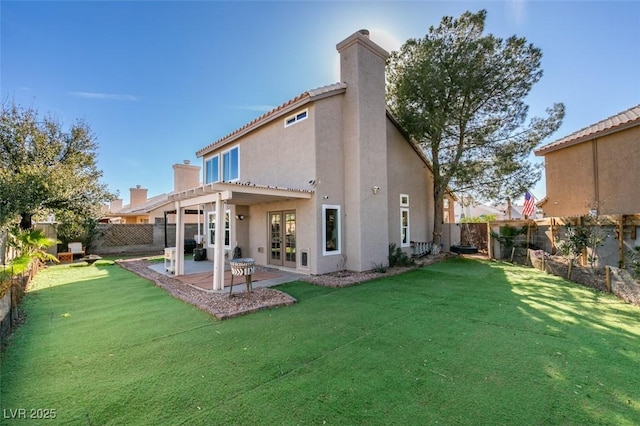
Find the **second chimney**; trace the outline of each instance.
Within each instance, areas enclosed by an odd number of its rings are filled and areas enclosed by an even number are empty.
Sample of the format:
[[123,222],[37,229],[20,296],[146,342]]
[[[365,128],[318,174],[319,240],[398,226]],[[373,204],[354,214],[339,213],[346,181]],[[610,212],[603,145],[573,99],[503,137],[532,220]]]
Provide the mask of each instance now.
[[174,192],[180,192],[200,186],[200,167],[198,166],[190,165],[190,161],[185,160],[183,164],[173,164],[174,174]]

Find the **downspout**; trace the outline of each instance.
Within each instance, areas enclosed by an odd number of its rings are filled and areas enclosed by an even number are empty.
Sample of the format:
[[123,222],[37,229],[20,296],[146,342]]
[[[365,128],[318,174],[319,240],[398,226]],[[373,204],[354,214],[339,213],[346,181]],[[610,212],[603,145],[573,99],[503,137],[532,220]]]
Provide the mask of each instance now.
[[168,248],[167,229],[167,213],[168,212],[164,211],[164,248]]

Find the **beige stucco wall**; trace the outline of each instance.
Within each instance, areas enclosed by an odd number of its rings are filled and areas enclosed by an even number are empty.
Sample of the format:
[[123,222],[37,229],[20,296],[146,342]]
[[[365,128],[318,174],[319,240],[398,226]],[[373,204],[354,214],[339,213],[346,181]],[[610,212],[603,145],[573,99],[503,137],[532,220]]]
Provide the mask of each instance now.
[[[326,124],[315,128],[317,144],[315,148],[316,164],[316,195],[313,201],[315,223],[312,224],[313,234],[310,241],[314,256],[318,259],[312,269],[316,273],[321,274],[337,270],[337,265],[343,261],[349,241],[345,237],[345,226],[346,222],[345,209],[345,170],[343,134],[343,107],[344,95],[324,99],[316,103],[317,121]],[[336,205],[341,206],[341,254],[323,255],[322,238],[322,205]]]
[[[417,154],[391,121],[387,120],[388,188],[389,186],[388,209],[389,243],[401,248],[401,217],[400,194],[409,194],[410,241],[428,242],[432,240],[433,224],[433,182],[431,173],[427,166]],[[407,254],[411,253],[411,247],[402,248]]]
[[550,217],[582,215],[587,214],[592,209],[598,209],[599,215],[614,214],[631,214],[640,212],[640,126],[609,135],[545,154],[545,165],[547,200],[542,207],[545,215]]
[[599,214],[634,214],[640,212],[640,126],[630,129],[621,131],[606,137],[597,139]]
[[275,120],[241,138],[240,142],[232,142],[217,149],[203,158],[203,172],[206,173],[206,161],[212,157],[239,145],[239,181],[244,183],[249,182],[256,184],[301,189],[309,189],[308,182],[315,174],[314,148],[314,136],[315,116],[312,104],[292,112],[292,115],[308,108],[308,118],[285,128],[284,121],[290,114]]

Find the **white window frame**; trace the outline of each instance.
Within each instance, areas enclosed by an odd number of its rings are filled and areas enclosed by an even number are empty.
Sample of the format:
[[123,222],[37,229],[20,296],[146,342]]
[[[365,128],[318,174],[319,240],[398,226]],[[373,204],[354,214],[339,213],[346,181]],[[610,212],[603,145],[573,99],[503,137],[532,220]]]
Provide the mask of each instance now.
[[284,126],[285,128],[293,125],[299,122],[307,119],[309,115],[308,108],[301,111],[296,112],[296,113],[289,116],[284,119]]
[[[207,242],[209,248],[215,248],[215,239],[213,238],[212,231],[215,231],[215,223],[216,211],[211,211],[207,213]],[[228,240],[230,245],[225,244],[224,248],[230,249],[231,243],[231,210],[225,210],[225,215],[229,220],[225,222],[224,232],[229,234]],[[226,240],[226,234],[225,237]]]
[[[221,152],[220,157],[221,158],[220,165],[220,173],[221,181],[228,182],[235,182],[240,180],[240,148],[238,144],[226,150]],[[225,180],[226,167],[224,159],[225,155],[230,155],[230,151],[237,150],[237,177],[227,180]]]
[[[326,205],[322,204],[322,252],[323,256],[337,255],[341,255],[341,245],[342,241],[341,234],[341,205]],[[337,223],[336,225],[337,229],[337,233],[336,237],[337,239],[336,250],[327,250],[326,225],[326,215],[328,210],[336,210]]]
[[[204,175],[204,179],[202,180],[206,183],[204,184],[220,182],[221,168],[220,154],[215,155],[210,157],[205,160]],[[213,159],[217,159],[218,165],[218,172],[216,178],[215,176],[213,181],[207,181],[208,175],[208,164],[209,162],[215,160]]]
[[407,194],[400,194],[400,206],[403,207],[409,207],[409,195]]
[[[400,209],[400,247],[408,247],[411,245],[410,240],[411,242],[410,233],[410,215],[409,208],[404,207]],[[406,241],[403,241],[403,231],[405,231],[405,226],[403,220],[404,213],[406,213],[406,235]]]

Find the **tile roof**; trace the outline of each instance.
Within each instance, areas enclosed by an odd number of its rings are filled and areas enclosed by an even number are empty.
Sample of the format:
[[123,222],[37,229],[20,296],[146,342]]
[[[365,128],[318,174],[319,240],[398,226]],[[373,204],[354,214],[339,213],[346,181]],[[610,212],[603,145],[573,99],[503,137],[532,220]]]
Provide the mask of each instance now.
[[130,204],[125,205],[119,210],[111,213],[114,215],[139,215],[146,214],[155,209],[170,202],[169,197],[170,194],[161,194],[148,199],[142,204],[132,208]]
[[535,151],[536,155],[541,156],[553,151],[571,146],[613,133],[635,126],[640,125],[640,104],[629,109],[584,128],[569,135],[544,146]]
[[342,93],[346,90],[346,83],[336,83],[307,91],[260,116],[229,134],[217,140],[196,152],[196,156],[200,157],[221,146],[232,141],[256,128],[261,126],[272,120],[277,118],[296,108],[300,107],[310,101],[320,99],[337,94]]

